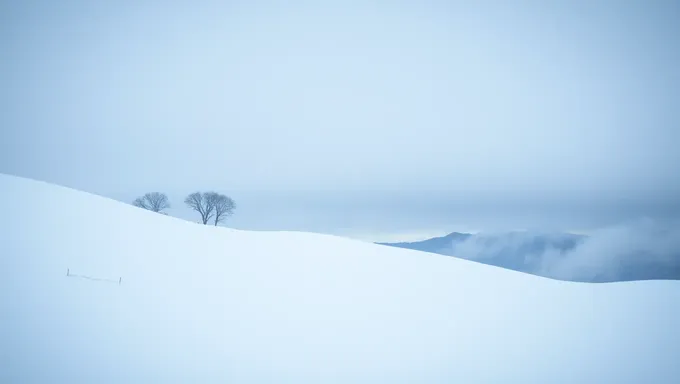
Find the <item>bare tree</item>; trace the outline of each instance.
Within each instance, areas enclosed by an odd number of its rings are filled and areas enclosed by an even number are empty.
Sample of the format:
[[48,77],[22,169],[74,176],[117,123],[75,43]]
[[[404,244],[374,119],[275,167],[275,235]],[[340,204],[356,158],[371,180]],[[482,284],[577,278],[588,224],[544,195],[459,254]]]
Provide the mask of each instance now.
[[214,206],[215,200],[207,193],[196,192],[191,194],[186,197],[185,202],[190,208],[198,212],[201,216],[202,223],[205,225],[213,217],[214,213],[215,205]]
[[230,197],[220,194],[213,192],[209,192],[205,194],[205,198],[209,200],[214,208],[215,213],[214,216],[214,225],[217,226],[219,222],[223,221],[228,216],[232,215],[235,208],[235,202]]
[[164,194],[159,192],[150,192],[152,193],[147,193],[143,196],[138,198],[133,201],[133,205],[148,210],[159,213],[163,213],[162,211],[166,209],[170,208],[169,198]]

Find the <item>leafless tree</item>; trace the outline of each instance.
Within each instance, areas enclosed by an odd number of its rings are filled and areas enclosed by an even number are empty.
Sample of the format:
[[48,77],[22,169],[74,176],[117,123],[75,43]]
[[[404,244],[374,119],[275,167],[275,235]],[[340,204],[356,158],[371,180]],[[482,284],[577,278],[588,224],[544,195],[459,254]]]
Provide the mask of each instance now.
[[148,210],[159,213],[163,213],[162,211],[171,207],[168,198],[165,194],[158,192],[150,192],[152,193],[147,193],[143,196],[138,198],[133,201],[133,205]]
[[229,197],[225,195],[220,194],[213,192],[209,192],[205,194],[206,199],[210,200],[215,212],[214,217],[214,225],[217,226],[219,222],[223,221],[228,216],[232,215],[235,208],[235,202]]
[[227,196],[214,192],[196,192],[187,196],[185,203],[192,209],[198,212],[201,216],[201,223],[206,224],[213,218],[215,227],[228,216],[232,214],[235,208],[235,204],[233,200]]
[[186,197],[185,202],[190,208],[198,212],[201,216],[201,220],[204,225],[214,216],[215,204],[214,206],[215,200],[207,193],[196,192],[191,194]]

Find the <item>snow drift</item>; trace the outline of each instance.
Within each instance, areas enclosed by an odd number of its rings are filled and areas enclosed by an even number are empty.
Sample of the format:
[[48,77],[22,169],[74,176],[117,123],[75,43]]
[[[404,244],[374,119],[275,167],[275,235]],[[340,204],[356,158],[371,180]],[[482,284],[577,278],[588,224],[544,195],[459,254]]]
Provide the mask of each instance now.
[[39,182],[0,175],[0,234],[0,383],[166,383],[174,382],[289,383],[501,383],[510,382],[533,383],[680,383],[680,309],[680,281],[652,281],[606,284],[585,284],[551,280],[455,258],[377,245],[332,236],[287,232],[251,232],[204,226],[157,214],[97,196]]

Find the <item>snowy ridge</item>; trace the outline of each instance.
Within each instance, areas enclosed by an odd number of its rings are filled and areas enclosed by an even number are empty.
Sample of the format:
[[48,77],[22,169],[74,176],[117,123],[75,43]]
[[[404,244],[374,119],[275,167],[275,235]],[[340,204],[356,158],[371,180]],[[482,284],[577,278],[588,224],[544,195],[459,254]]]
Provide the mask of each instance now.
[[[150,212],[94,195],[23,178],[0,175],[2,225],[0,229],[0,383],[72,382],[81,383],[204,382],[265,383],[514,383],[680,383],[680,333],[680,281],[647,281],[605,284],[588,284],[557,281],[439,255],[377,245],[334,236],[294,232],[251,232],[201,225]],[[85,276],[122,277],[122,284],[103,284],[65,276],[67,267]]]

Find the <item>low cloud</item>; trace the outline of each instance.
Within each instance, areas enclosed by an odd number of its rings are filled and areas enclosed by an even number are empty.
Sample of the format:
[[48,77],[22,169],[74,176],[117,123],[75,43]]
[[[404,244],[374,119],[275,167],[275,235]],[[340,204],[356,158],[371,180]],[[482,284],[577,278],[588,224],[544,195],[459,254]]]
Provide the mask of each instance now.
[[570,281],[603,282],[657,279],[680,279],[680,222],[661,222],[653,220],[639,220],[596,230],[586,235],[558,233],[516,232],[504,233],[489,233],[474,235],[437,252],[441,253],[547,277]]

